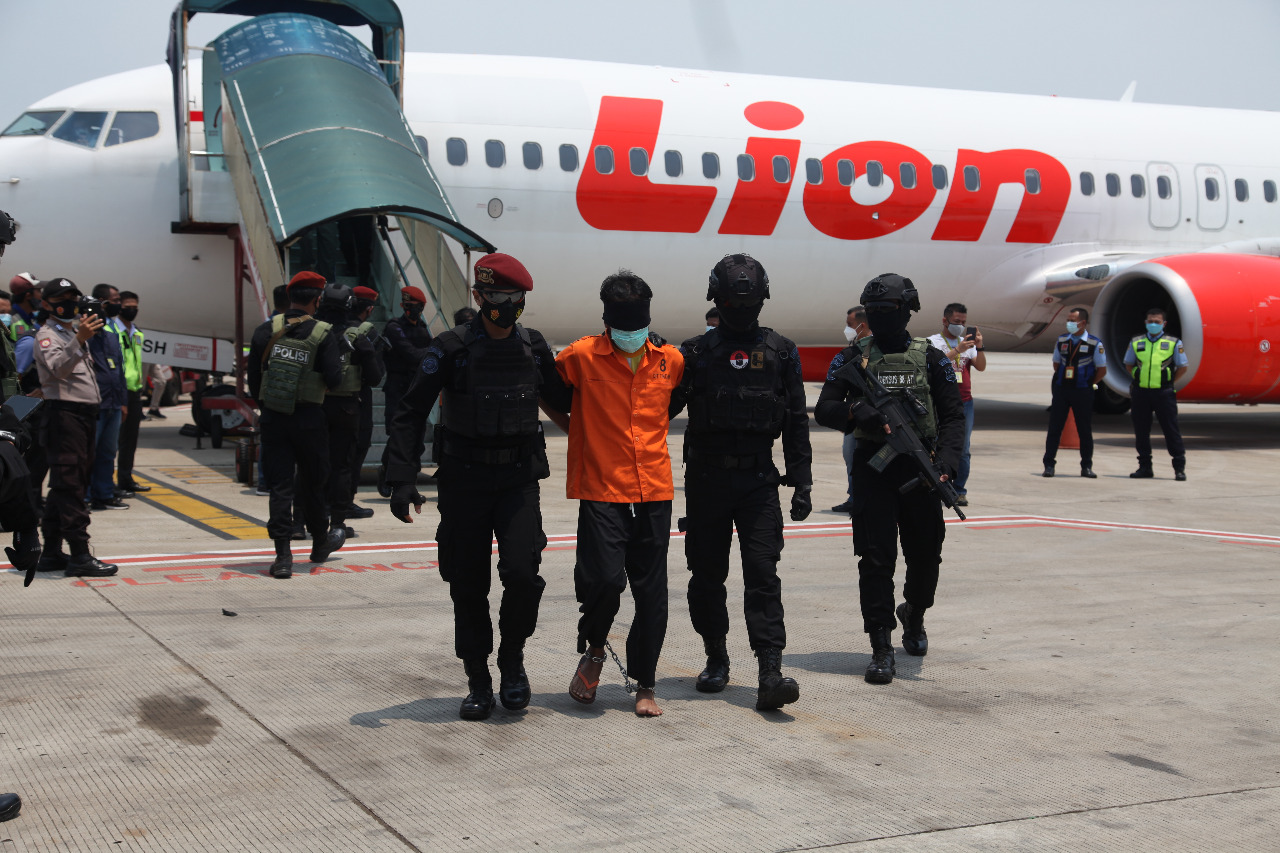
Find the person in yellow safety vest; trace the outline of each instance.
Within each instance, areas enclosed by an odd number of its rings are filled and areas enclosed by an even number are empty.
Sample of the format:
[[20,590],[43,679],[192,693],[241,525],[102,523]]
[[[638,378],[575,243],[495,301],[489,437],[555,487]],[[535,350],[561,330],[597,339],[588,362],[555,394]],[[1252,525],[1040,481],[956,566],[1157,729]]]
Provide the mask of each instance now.
[[1164,309],[1152,308],[1146,314],[1146,334],[1133,337],[1124,358],[1124,363],[1132,378],[1130,390],[1131,408],[1139,466],[1130,478],[1154,478],[1150,433],[1153,414],[1161,426],[1177,481],[1185,481],[1185,447],[1178,427],[1175,383],[1189,368],[1182,340],[1165,333],[1166,315]]
[[133,468],[139,434],[140,424],[143,418],[142,392],[145,385],[145,377],[142,367],[142,358],[144,334],[135,324],[139,308],[139,297],[134,291],[120,291],[121,306],[116,330],[119,337],[123,356],[127,402],[120,434],[117,461],[117,487],[121,490],[134,493],[150,491],[150,487],[139,484],[133,479]]

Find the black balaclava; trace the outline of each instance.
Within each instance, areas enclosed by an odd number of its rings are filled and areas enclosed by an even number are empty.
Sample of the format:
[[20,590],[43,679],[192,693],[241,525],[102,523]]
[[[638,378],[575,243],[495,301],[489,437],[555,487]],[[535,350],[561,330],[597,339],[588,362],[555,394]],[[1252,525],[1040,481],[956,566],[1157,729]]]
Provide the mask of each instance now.
[[721,323],[725,330],[740,336],[755,330],[758,324],[758,319],[763,307],[762,301],[750,306],[736,307],[729,307],[723,304],[723,300],[716,300],[716,306],[720,313]]
[[867,311],[867,324],[880,351],[887,353],[897,353],[906,351],[912,341],[906,330],[912,312],[904,304],[893,311]]

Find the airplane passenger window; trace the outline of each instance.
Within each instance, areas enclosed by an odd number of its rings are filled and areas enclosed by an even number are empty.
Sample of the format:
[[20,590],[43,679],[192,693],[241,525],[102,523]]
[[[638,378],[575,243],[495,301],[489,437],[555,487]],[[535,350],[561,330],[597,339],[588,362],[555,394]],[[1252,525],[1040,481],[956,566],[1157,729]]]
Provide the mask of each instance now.
[[980,178],[978,166],[970,165],[964,167],[963,173],[965,189],[972,192],[978,191],[980,187]]
[[466,164],[467,160],[467,145],[465,140],[460,138],[447,138],[446,145],[446,157],[449,164],[455,166],[461,166]]
[[846,159],[842,159],[837,162],[838,182],[843,186],[851,186],[855,178],[855,169],[852,161]]
[[505,165],[505,148],[504,143],[498,140],[487,140],[485,143],[485,157],[487,165],[494,168],[498,168]]
[[88,148],[95,148],[106,120],[107,112],[74,112],[53,132],[53,137],[65,141]]
[[414,138],[423,159],[428,159],[428,142],[424,137],[416,135]]
[[562,144],[559,148],[559,155],[560,165],[563,171],[570,172],[576,171],[579,164],[578,151],[575,145],[568,144]]
[[1131,191],[1134,198],[1141,198],[1145,196],[1145,180],[1142,175],[1136,174],[1131,174]]
[[704,177],[708,179],[714,179],[718,177],[720,173],[720,168],[718,154],[707,152],[702,155],[702,169]]
[[634,147],[629,150],[629,161],[631,173],[636,176],[643,176],[647,175],[649,166],[648,155],[646,149],[638,147]]
[[932,165],[932,177],[934,188],[938,190],[946,189],[948,185],[948,171],[946,165]]
[[594,157],[595,167],[598,173],[605,175],[611,174],[614,170],[614,158],[612,149],[608,146],[604,145],[595,146],[594,153]]
[[1039,172],[1035,169],[1026,169],[1024,175],[1024,183],[1026,190],[1029,194],[1038,194],[1041,188]]
[[1277,199],[1277,190],[1276,183],[1270,179],[1263,182],[1264,196],[1264,200],[1268,203],[1274,203]]
[[772,162],[774,180],[779,183],[787,183],[791,180],[790,163],[787,157],[779,155],[773,157]]
[[1166,200],[1172,197],[1172,193],[1171,182],[1168,176],[1161,175],[1157,177],[1157,192],[1160,199]]
[[739,180],[746,182],[754,180],[755,174],[754,156],[746,154],[742,154],[737,156],[737,168]]
[[1094,194],[1095,188],[1095,184],[1094,177],[1091,172],[1084,171],[1079,174],[1080,190],[1083,196],[1090,196]]
[[524,166],[528,169],[533,170],[541,169],[543,162],[542,150],[540,144],[535,142],[525,142],[522,146],[522,154]]
[[903,189],[913,189],[916,185],[916,171],[913,163],[902,162],[899,167],[899,182]]
[[24,113],[7,127],[0,136],[41,136],[65,113],[61,110],[51,110],[49,111],[33,111]]
[[673,150],[667,150],[664,154],[665,173],[670,177],[679,177],[683,172],[682,157],[679,151]]
[[1219,189],[1217,180],[1211,177],[1205,179],[1204,185],[1205,187],[1205,196],[1208,201],[1216,201],[1219,196]]
[[872,160],[867,162],[867,174],[868,184],[873,187],[879,187],[883,183],[884,171],[881,163],[877,161]]
[[107,135],[104,147],[108,147],[148,138],[155,136],[159,133],[159,122],[157,113],[146,111],[122,111],[116,113],[111,127]]
[[1248,199],[1248,188],[1247,181],[1243,179],[1237,179],[1234,181],[1235,195],[1238,202],[1246,202]]
[[1120,180],[1118,175],[1114,173],[1106,173],[1106,179],[1107,194],[1112,197],[1116,197],[1120,195]]
[[809,184],[818,184],[822,183],[823,177],[823,169],[821,160],[810,158],[806,160],[806,179]]

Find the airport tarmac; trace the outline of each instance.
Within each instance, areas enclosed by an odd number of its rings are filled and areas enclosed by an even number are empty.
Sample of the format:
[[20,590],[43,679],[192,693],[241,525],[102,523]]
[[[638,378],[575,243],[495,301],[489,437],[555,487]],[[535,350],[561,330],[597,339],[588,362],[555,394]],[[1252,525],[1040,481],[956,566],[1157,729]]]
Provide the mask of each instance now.
[[[705,659],[687,617],[683,544],[673,535],[669,561],[671,622],[657,675],[662,718],[638,720],[611,662],[593,707],[576,705],[566,692],[577,661],[572,577],[576,503],[563,498],[565,438],[549,438],[553,475],[544,485],[546,595],[526,660],[535,693],[531,707],[476,723],[456,718],[466,681],[452,651],[451,603],[435,568],[433,503],[409,527],[389,517],[387,502],[366,487],[360,499],[378,514],[354,525],[360,536],[309,575],[302,542],[293,580],[264,578],[272,547],[265,537],[266,500],[233,480],[233,454],[177,435],[185,410],[144,424],[136,477],[156,488],[124,511],[94,513],[91,529],[96,554],[121,566],[118,577],[88,581],[41,575],[27,590],[15,571],[1,572],[0,788],[23,795],[22,815],[0,826],[0,851],[866,850],[876,851],[1280,850],[1280,408],[1183,406],[1189,481],[1177,484],[1157,437],[1156,480],[1129,480],[1135,462],[1128,416],[1095,418],[1097,481],[1076,477],[1076,450],[1060,451],[1057,478],[1040,478],[1050,357],[992,353],[987,372],[979,374],[968,523],[949,515],[938,603],[928,614],[929,656],[898,655],[898,678],[885,687],[861,679],[870,654],[857,609],[857,582],[847,518],[823,510],[845,499],[839,434],[814,427],[814,515],[789,526],[780,568],[789,630],[783,670],[800,680],[801,700],[779,712],[755,712],[755,671],[741,619],[741,578],[730,586],[732,683],[722,695],[697,694],[692,684]],[[619,648],[632,612],[626,596],[612,638]]]

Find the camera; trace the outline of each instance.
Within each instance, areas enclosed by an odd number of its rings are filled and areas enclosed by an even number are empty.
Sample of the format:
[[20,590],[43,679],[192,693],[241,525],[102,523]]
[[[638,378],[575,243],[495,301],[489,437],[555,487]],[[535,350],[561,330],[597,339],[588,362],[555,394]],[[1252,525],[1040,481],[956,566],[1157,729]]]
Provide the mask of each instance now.
[[82,316],[95,316],[105,321],[106,317],[102,302],[97,299],[82,296],[77,303],[78,313]]

